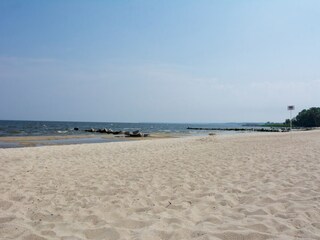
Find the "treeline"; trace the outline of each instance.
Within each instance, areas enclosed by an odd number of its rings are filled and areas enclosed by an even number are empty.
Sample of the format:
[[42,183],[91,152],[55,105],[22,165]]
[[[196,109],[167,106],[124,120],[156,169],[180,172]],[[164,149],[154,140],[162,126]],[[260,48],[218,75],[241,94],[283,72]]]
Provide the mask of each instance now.
[[[301,110],[296,117],[292,119],[292,125],[295,127],[320,127],[320,108],[318,107],[312,107],[312,108]],[[289,121],[291,120],[287,119],[284,124],[286,124],[286,125],[291,122]]]

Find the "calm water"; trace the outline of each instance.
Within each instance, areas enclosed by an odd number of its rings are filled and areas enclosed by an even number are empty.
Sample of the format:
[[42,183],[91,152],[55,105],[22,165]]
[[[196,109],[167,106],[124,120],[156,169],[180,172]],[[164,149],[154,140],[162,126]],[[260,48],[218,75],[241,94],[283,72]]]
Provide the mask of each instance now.
[[[242,127],[242,123],[229,123],[219,124],[215,123],[209,124],[187,124],[165,123],[123,123],[101,122],[64,122],[42,121],[8,121],[0,120],[0,136],[35,136],[58,135],[68,135],[91,134],[84,131],[86,129],[95,128],[93,129],[109,128],[113,130],[133,131],[138,130],[145,133],[162,133],[181,134],[192,135],[207,134],[209,131],[202,131],[188,130],[187,127],[217,128],[231,128]],[[79,128],[79,131],[75,131],[74,128]]]

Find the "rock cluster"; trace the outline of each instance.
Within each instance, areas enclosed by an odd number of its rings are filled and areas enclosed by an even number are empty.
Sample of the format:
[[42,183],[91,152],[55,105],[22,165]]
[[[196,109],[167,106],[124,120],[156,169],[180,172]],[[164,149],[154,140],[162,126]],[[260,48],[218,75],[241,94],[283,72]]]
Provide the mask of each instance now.
[[201,128],[187,127],[188,130],[208,130],[225,131],[248,131],[265,132],[287,132],[291,130],[287,128],[269,128],[271,129],[263,128]]
[[122,134],[126,137],[146,137],[150,134],[142,133],[138,130],[132,132],[128,131],[113,131],[115,130],[105,128],[101,129],[96,129],[93,128],[84,130],[86,132],[99,133],[110,134],[117,135]]

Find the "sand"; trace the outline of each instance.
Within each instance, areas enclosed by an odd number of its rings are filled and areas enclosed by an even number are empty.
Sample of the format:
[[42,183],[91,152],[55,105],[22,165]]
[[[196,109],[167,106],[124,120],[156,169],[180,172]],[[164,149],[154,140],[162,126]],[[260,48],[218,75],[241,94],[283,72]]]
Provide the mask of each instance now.
[[267,133],[252,135],[245,134],[234,136],[215,136],[93,144],[34,147],[14,149],[0,149],[0,239],[17,239],[32,240],[55,239],[69,240],[88,239],[96,240],[103,239],[115,240],[120,239],[250,239],[320,239],[320,131],[293,133]]

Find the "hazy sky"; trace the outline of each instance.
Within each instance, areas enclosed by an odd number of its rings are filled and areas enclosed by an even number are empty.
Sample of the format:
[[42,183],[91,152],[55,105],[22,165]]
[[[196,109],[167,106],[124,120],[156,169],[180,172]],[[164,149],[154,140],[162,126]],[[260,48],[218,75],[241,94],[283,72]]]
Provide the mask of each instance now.
[[219,1],[207,0],[142,1],[128,0],[117,1],[87,0],[24,1],[0,0],[0,119],[105,121],[140,122],[219,122],[252,121],[282,121],[290,115],[285,108],[291,104],[296,106],[295,115],[304,108],[320,105],[320,1],[316,0],[233,0]]

